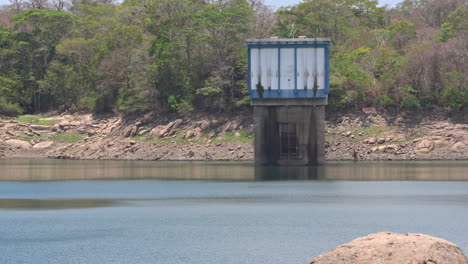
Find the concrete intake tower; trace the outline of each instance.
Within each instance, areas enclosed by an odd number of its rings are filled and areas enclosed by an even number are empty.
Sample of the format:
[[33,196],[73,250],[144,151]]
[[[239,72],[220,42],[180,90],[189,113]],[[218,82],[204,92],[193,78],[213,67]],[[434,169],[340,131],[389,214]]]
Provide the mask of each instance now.
[[253,115],[255,139],[254,144],[256,165],[276,166],[314,165],[324,163],[325,149],[325,107],[328,103],[329,83],[329,48],[332,44],[331,39],[321,38],[310,38],[282,39],[273,38],[246,40],[245,44],[248,49],[248,90],[254,110]]

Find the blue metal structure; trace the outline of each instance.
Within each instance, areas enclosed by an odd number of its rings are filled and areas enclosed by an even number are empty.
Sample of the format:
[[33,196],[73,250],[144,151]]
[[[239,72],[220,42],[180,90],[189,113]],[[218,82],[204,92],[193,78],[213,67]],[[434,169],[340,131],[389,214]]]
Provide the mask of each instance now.
[[331,39],[319,38],[310,38],[282,39],[272,38],[270,39],[258,39],[246,40],[245,44],[248,49],[248,91],[251,99],[264,98],[327,98],[329,91],[329,48],[332,44]]

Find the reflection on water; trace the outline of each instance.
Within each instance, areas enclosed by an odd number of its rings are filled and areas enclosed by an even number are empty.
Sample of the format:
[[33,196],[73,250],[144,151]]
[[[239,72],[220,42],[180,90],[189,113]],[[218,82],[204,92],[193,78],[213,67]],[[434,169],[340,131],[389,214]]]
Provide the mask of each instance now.
[[325,165],[312,167],[301,166],[283,167],[257,167],[251,162],[228,162],[148,161],[90,161],[68,160],[0,160],[0,180],[7,181],[45,181],[68,180],[109,179],[163,179],[241,181],[302,180],[419,180],[468,181],[468,161],[411,161],[399,162],[395,161],[377,162],[329,162]]
[[55,200],[49,199],[0,199],[0,209],[21,210],[49,210],[72,209],[89,208],[106,207],[110,206],[117,205],[117,200],[101,199],[53,199]]
[[255,167],[255,180],[261,181],[270,180],[342,180],[365,181],[371,180],[374,181],[399,181],[403,180],[414,181],[468,181],[468,173],[466,173],[468,166],[468,161],[417,161],[395,162],[386,161],[388,162],[331,162],[322,166],[314,166],[310,167],[302,166],[281,167],[277,166],[265,167]]
[[[384,231],[403,233],[423,233],[452,241],[463,249],[468,250],[468,181],[405,181],[410,180],[466,180],[467,162],[402,162],[368,163],[334,162],[318,167],[255,168],[252,163],[222,162],[160,162],[29,160],[0,160],[0,178],[4,180],[20,179],[24,181],[0,181],[0,264],[122,263],[143,264],[152,263],[167,264],[201,263],[205,264],[272,263],[291,264],[306,263],[318,255],[361,236]],[[187,181],[159,180],[159,178],[176,179],[214,179],[219,181]],[[120,179],[106,180],[57,181],[72,179]],[[298,179],[303,181],[276,181]],[[356,181],[338,181],[343,179]]]

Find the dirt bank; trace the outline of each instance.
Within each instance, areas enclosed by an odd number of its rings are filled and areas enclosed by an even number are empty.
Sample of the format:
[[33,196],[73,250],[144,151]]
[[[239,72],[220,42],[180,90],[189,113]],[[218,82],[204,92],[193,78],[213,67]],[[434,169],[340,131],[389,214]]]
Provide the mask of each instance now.
[[[188,119],[170,115],[150,114],[134,117],[79,115],[70,115],[66,114],[14,119],[0,118],[0,158],[44,158],[67,159],[114,159],[137,160],[253,160],[253,127],[250,113],[241,113],[237,115],[201,115]],[[357,114],[330,118],[326,123],[326,159],[331,160],[445,160],[468,159],[468,125],[465,121],[443,120],[439,118],[416,120],[402,116],[390,120],[382,116],[373,109],[368,108]]]

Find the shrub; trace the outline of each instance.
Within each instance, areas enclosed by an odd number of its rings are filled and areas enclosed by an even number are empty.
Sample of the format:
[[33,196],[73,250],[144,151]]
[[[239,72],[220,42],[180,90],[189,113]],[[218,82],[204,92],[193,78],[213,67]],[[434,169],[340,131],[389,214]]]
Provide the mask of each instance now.
[[411,94],[406,94],[402,99],[400,106],[401,109],[410,110],[414,110],[419,109],[421,108],[421,104],[419,100],[415,95]]
[[179,102],[175,96],[173,95],[172,95],[168,97],[168,108],[172,111],[174,111],[178,109],[179,107]]
[[0,98],[0,114],[2,114],[8,116],[17,116],[23,113],[24,110],[16,103],[13,103],[7,102],[5,98],[1,97]]

